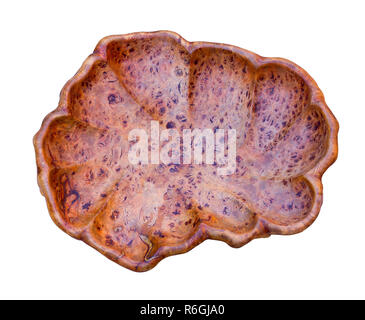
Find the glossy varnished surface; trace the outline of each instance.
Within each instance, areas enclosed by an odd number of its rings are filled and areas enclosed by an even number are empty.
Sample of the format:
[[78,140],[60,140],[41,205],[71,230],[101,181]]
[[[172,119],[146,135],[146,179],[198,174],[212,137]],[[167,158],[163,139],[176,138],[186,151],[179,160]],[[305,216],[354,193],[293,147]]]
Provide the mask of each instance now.
[[[322,94],[315,83],[305,71],[288,60],[265,58],[233,46],[200,42],[188,42],[172,32],[157,32],[105,37],[74,77],[67,83],[62,91],[59,107],[47,116],[34,140],[37,155],[38,179],[41,191],[45,195],[51,216],[57,225],[73,237],[81,239],[121,265],[136,271],[147,271],[166,256],[187,251],[207,238],[222,240],[237,248],[255,238],[278,234],[289,234],[300,232],[312,223],[318,214],[322,201],[321,175],[337,157],[337,122],[327,107]],[[128,134],[134,127],[149,130],[151,120],[158,120],[161,128],[174,128],[180,131],[188,128],[237,129],[237,167],[234,175],[222,176],[217,174],[217,165],[131,165],[127,157],[129,147]]]

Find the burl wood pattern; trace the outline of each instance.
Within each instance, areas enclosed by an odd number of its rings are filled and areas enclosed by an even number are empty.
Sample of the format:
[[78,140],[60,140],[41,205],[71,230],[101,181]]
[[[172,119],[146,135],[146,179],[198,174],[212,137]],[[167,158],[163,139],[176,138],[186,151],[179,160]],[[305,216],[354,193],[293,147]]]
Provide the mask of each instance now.
[[[234,247],[240,247],[255,238],[266,237],[272,234],[292,234],[302,231],[312,223],[318,215],[322,201],[321,175],[337,158],[337,141],[338,123],[326,105],[323,95],[313,80],[303,69],[284,59],[265,58],[234,46],[201,42],[188,42],[175,33],[162,31],[107,37],[100,41],[92,55],[88,57],[78,72],[63,88],[58,108],[47,116],[34,139],[37,159],[39,185],[42,193],[46,198],[51,217],[58,226],[70,235],[85,242],[119,264],[136,271],[144,271],[154,267],[163,257],[188,251],[206,239],[222,240]],[[217,165],[131,165],[127,157],[129,147],[128,132],[136,127],[150,130],[150,120],[158,120],[161,128],[175,128],[181,132],[184,128],[234,128],[237,132],[237,167],[234,175],[222,176],[217,174]]]

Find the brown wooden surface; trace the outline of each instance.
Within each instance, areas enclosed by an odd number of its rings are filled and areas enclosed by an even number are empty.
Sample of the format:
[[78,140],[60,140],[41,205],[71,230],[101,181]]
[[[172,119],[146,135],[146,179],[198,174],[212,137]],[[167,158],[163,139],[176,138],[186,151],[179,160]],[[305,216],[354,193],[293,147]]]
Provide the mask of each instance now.
[[[255,238],[266,237],[272,234],[292,234],[304,230],[316,219],[322,203],[322,174],[336,160],[338,123],[327,106],[320,90],[312,78],[302,69],[290,61],[278,58],[264,58],[243,49],[228,45],[200,42],[188,42],[175,33],[163,31],[152,33],[140,33],[106,37],[99,42],[93,54],[88,57],[78,72],[63,88],[58,108],[47,116],[34,139],[37,159],[39,187],[46,198],[51,217],[59,227],[70,235],[87,243],[119,264],[136,271],[144,271],[150,269],[166,256],[186,252],[206,239],[222,240],[235,247],[240,247]],[[217,176],[215,165],[188,165],[169,166],[159,165],[132,166],[128,161],[128,133],[135,128],[149,128],[150,120],[158,120],[161,128],[175,128],[181,132],[184,128],[233,128],[237,130],[237,170],[232,176]]]

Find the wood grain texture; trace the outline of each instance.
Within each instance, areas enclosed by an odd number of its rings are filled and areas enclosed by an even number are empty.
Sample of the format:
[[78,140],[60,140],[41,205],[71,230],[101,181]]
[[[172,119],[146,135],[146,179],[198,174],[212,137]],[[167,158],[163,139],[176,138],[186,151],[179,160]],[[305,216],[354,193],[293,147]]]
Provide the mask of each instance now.
[[[41,128],[34,138],[40,190],[46,198],[51,217],[60,228],[73,237],[82,240],[119,264],[135,271],[147,271],[165,257],[188,251],[206,239],[222,240],[234,247],[240,247],[255,238],[266,237],[272,234],[292,234],[304,230],[316,219],[322,203],[322,174],[336,160],[338,123],[326,104],[322,93],[314,81],[303,69],[291,62],[280,58],[264,58],[246,50],[229,45],[201,42],[188,42],[178,35],[168,31],[111,36],[102,39],[74,77],[63,87],[58,108],[45,118]],[[237,129],[237,166],[234,175],[218,176],[216,165],[133,165],[128,162],[128,133],[136,127],[149,129],[150,120],[158,120],[161,128],[175,128],[180,132],[187,128]]]

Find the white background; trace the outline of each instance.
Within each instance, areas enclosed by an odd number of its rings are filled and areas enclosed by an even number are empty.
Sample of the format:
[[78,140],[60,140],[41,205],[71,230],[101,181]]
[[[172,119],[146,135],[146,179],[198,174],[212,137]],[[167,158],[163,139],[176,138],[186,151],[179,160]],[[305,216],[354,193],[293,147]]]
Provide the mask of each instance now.
[[[3,1],[0,5],[0,71],[1,112],[0,185],[1,204],[0,235],[0,298],[36,298],[187,299],[321,298],[365,298],[365,190],[364,186],[365,78],[365,7],[363,1],[171,1],[106,1],[64,1]],[[302,233],[291,236],[273,236],[268,239],[255,240],[240,249],[234,249],[222,242],[208,241],[185,254],[168,258],[147,273],[135,273],[117,265],[80,241],[73,239],[57,228],[48,215],[45,199],[41,196],[36,181],[36,169],[32,138],[39,128],[44,117],[57,106],[60,91],[65,82],[74,75],[83,61],[93,50],[98,40],[107,35],[161,29],[173,30],[188,40],[220,42],[236,45],[266,56],[277,56],[289,59],[303,67],[316,81],[324,93],[327,103],[339,121],[340,125],[338,161],[324,174],[324,203],[318,218],[314,224]]]

